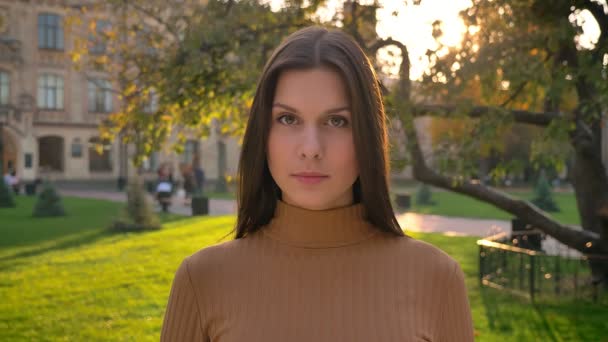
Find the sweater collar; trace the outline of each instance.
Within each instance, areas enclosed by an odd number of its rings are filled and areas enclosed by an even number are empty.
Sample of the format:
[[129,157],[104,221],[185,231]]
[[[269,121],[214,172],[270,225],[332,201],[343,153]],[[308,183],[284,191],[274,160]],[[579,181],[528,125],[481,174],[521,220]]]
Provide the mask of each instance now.
[[264,233],[270,237],[293,246],[309,248],[321,248],[338,247],[353,244],[369,238],[380,231],[365,220],[365,211],[363,205],[359,203],[344,207],[322,210],[310,210],[291,205],[279,200],[276,206],[274,216],[267,226],[263,229]]

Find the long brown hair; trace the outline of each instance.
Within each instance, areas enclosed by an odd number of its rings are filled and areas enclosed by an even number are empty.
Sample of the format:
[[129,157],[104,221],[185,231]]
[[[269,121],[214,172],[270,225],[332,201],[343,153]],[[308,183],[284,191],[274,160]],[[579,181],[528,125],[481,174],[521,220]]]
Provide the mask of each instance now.
[[309,69],[326,66],[336,70],[342,77],[345,82],[351,105],[355,149],[359,171],[359,176],[353,185],[354,201],[363,205],[369,222],[379,229],[400,236],[404,235],[394,215],[388,191],[389,159],[384,107],[377,78],[370,61],[357,43],[344,32],[320,27],[307,27],[288,36],[274,52],[265,66],[257,86],[245,133],[239,162],[237,199],[238,203],[238,215],[235,238],[242,238],[258,230],[272,219],[277,200],[281,198],[281,192],[270,173],[267,161],[267,145],[271,121],[271,110],[277,82],[281,72],[292,69]]

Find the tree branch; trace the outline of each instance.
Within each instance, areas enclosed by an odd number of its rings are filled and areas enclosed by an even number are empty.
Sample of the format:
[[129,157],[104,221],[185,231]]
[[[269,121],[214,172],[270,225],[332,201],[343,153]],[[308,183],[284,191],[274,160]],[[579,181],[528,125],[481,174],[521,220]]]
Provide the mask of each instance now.
[[175,31],[174,27],[169,24],[169,23],[159,16],[154,13],[150,10],[143,7],[133,2],[129,2],[128,4],[138,11],[154,20],[158,23],[165,27],[165,28],[173,37],[176,43],[181,47],[182,43],[178,32]]
[[571,226],[562,224],[552,219],[539,209],[529,202],[515,198],[486,186],[476,181],[465,181],[439,174],[427,166],[418,142],[417,132],[413,123],[413,117],[400,113],[401,119],[404,123],[409,149],[413,162],[413,172],[415,179],[437,187],[469,196],[490,204],[523,219],[527,222],[566,245],[587,254],[598,254],[608,252],[608,247],[598,234]]
[[[505,109],[496,107],[480,106],[469,108],[467,115],[473,118],[478,118],[488,114],[492,110],[503,110],[512,115],[516,122],[523,123],[545,127],[549,125],[554,120],[564,117],[564,114],[559,112],[533,112],[521,110],[509,109]],[[440,105],[418,104],[413,106],[412,111],[414,116],[435,115],[446,115],[454,113],[460,110],[456,105]]]
[[366,48],[369,54],[375,56],[379,49],[389,46],[394,46],[400,49],[402,57],[402,62],[400,66],[399,75],[399,79],[404,81],[399,81],[399,86],[403,88],[401,90],[404,97],[409,99],[411,90],[410,73],[410,64],[409,53],[407,47],[402,43],[389,37],[390,38],[375,41],[372,45]]

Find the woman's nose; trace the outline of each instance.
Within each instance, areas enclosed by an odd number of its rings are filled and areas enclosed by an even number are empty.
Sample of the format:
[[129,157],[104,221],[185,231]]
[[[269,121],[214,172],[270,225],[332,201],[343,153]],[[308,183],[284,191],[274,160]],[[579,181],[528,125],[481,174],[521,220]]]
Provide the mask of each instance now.
[[314,159],[322,159],[322,138],[318,128],[314,127],[306,128],[302,133],[300,141],[298,154],[301,158],[305,159],[309,158]]

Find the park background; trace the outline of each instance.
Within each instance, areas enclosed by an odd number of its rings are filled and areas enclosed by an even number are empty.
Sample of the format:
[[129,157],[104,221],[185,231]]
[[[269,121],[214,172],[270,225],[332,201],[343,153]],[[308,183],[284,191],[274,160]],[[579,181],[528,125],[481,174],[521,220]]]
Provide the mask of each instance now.
[[[465,273],[477,340],[604,341],[608,335],[608,307],[606,301],[608,238],[608,135],[604,125],[608,104],[608,6],[605,1],[450,1],[446,0],[396,1],[276,1],[0,0],[0,163],[3,176],[15,171],[18,195],[0,182],[0,339],[9,341],[108,340],[157,340],[173,274],[183,258],[204,247],[223,241],[235,224],[235,183],[240,141],[255,85],[265,61],[280,40],[299,28],[316,23],[345,30],[363,46],[380,76],[390,127],[392,172],[390,185],[398,220],[408,234],[438,246],[459,261]],[[152,194],[161,164],[174,171],[176,190],[168,213],[162,213]],[[197,166],[207,175],[200,192],[187,199],[182,188]]]

